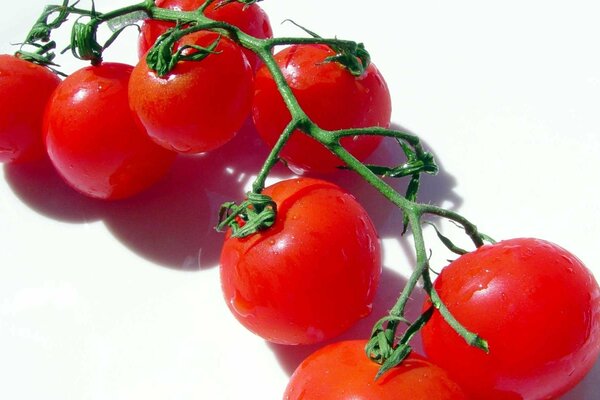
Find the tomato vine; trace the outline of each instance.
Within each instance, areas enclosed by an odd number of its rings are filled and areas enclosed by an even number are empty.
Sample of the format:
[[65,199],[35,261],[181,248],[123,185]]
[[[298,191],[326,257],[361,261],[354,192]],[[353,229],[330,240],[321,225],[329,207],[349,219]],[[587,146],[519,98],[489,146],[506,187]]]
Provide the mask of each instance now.
[[[281,96],[291,115],[291,120],[282,132],[259,172],[246,201],[239,205],[227,202],[222,208],[218,230],[233,226],[233,235],[239,237],[247,236],[272,225],[277,210],[271,199],[262,194],[268,174],[280,160],[280,154],[296,130],[311,137],[325,147],[343,163],[345,168],[355,172],[404,213],[404,232],[411,229],[416,255],[416,267],[389,314],[376,322],[366,349],[367,355],[380,365],[378,376],[402,362],[411,351],[410,340],[431,317],[436,308],[446,321],[468,344],[488,351],[487,341],[468,330],[452,314],[440,298],[433,285],[423,232],[426,217],[434,215],[460,225],[475,247],[480,247],[486,242],[494,242],[491,238],[480,232],[475,224],[456,212],[433,205],[419,203],[417,198],[421,173],[436,175],[438,168],[432,155],[424,149],[418,137],[403,130],[378,127],[327,130],[312,121],[299,103],[281,71],[272,53],[274,47],[286,45],[327,45],[337,53],[325,61],[339,63],[355,75],[361,75],[370,62],[370,56],[361,43],[333,38],[323,38],[306,29],[310,37],[257,38],[243,32],[234,25],[208,18],[205,14],[206,8],[216,0],[208,0],[195,11],[180,11],[157,7],[155,0],[148,0],[105,13],[96,12],[93,2],[91,10],[76,7],[78,3],[66,0],[60,5],[47,6],[31,30],[17,54],[24,59],[56,69],[54,58],[55,43],[50,40],[51,32],[62,25],[72,14],[78,17],[73,26],[70,49],[74,57],[90,62],[94,65],[101,63],[103,50],[110,46],[124,29],[146,18],[177,23],[162,36],[146,57],[149,66],[160,76],[165,75],[181,60],[201,61],[214,47],[185,46],[177,51],[173,48],[179,39],[196,31],[209,30],[227,37],[257,55],[272,75]],[[390,166],[367,165],[358,160],[339,143],[344,137],[381,136],[395,139],[406,156],[406,161],[398,165]],[[405,310],[411,296],[420,280],[433,304],[414,321],[406,320]],[[385,181],[385,177],[410,178],[406,193],[401,194]],[[99,26],[105,23],[110,24],[113,32],[107,41],[102,44],[98,42],[97,33]],[[461,255],[461,250],[438,232],[438,236],[449,249]],[[237,0],[246,5],[254,4],[256,0]],[[230,3],[236,0],[223,0],[219,5]],[[402,335],[397,333],[405,325]]]

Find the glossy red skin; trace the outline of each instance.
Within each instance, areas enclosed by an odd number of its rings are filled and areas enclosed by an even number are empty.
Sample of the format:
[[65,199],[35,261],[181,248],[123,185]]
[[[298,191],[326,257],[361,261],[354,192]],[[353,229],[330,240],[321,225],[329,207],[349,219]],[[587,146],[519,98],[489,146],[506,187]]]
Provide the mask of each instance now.
[[[239,28],[243,32],[260,39],[269,38],[273,36],[272,29],[267,14],[256,3],[249,6],[236,2],[220,7],[216,7],[219,1],[216,1],[209,6],[205,12],[206,16],[214,20],[226,22]],[[163,21],[151,20],[147,20],[142,25],[138,45],[138,49],[139,57],[142,58],[145,54],[153,45],[158,37],[168,29],[175,26],[175,24]],[[155,3],[159,7],[181,11],[192,11],[198,9],[204,2],[204,0],[159,0]],[[249,49],[242,50],[255,71],[261,64],[259,57]]]
[[[202,153],[219,147],[234,137],[250,113],[253,90],[253,74],[250,66],[238,46],[222,36],[216,49],[219,53],[209,55],[200,61],[180,61],[168,75],[161,77],[149,69],[145,59],[140,60],[133,71],[129,85],[129,101],[131,109],[139,116],[141,122],[152,139],[164,148],[182,153]],[[206,47],[213,43],[219,36],[214,32],[199,32],[185,40]]]
[[593,276],[576,257],[558,246],[542,240],[525,238],[508,240],[494,245],[486,245],[474,252],[462,256],[445,268],[435,282],[435,287],[454,316],[468,328],[488,341],[490,351],[489,355],[466,345],[436,312],[422,331],[423,345],[429,358],[447,371],[473,399],[500,400],[516,399],[529,400],[552,399],[562,395],[578,383],[593,366],[600,351],[600,290]]
[[273,227],[243,239],[237,239],[227,235],[221,255],[221,281],[225,299],[234,316],[247,328],[268,341],[283,344],[306,344],[318,342],[338,335],[361,318],[369,314],[381,272],[380,246],[375,228],[365,211],[355,199],[336,185],[320,180],[304,178],[283,181],[265,189],[264,193],[272,197],[278,206],[277,218]]
[[42,158],[45,153],[42,136],[42,123],[45,107],[50,96],[60,82],[60,78],[46,68],[21,59],[12,55],[0,55],[0,162],[22,162],[31,161]]
[[91,197],[103,199],[119,199],[129,197],[150,186],[165,175],[174,159],[175,154],[160,147],[152,142],[129,108],[127,97],[127,88],[132,66],[115,63],[104,63],[98,66],[80,69],[65,79],[54,92],[48,106],[46,119],[47,123],[46,144],[51,161],[68,184],[81,193]]
[[413,352],[401,365],[390,370],[375,382],[374,378],[380,366],[367,358],[364,349],[367,341],[358,340],[334,343],[318,350],[302,362],[290,379],[282,400],[453,400],[467,400],[466,396],[459,386],[449,378],[445,371]]
[[[350,128],[360,128],[374,126],[389,127],[391,114],[391,101],[388,88],[382,76],[373,63],[370,65],[362,76],[356,78],[344,67],[337,63],[323,61],[334,53],[330,48],[322,45],[303,45],[289,47],[276,54],[275,58],[299,103],[310,118],[323,129],[332,130]],[[253,116],[255,125],[260,135],[270,146],[274,145],[291,118],[274,81],[264,65],[257,73],[255,83],[255,96],[253,106]],[[282,152],[282,156],[297,172],[310,171],[331,172],[343,164],[335,156],[313,139],[296,131]],[[382,140],[382,136],[345,137],[341,144],[357,158],[362,161],[373,152]]]

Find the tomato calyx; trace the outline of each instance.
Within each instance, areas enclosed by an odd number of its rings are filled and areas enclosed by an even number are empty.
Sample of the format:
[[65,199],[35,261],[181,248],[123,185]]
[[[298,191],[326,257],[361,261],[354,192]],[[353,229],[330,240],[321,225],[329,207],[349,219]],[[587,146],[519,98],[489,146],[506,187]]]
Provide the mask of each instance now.
[[[57,55],[53,51],[56,47],[56,42],[50,40],[52,30],[59,28],[63,23],[67,21],[69,14],[74,11],[74,6],[69,6],[69,0],[64,0],[62,5],[49,5],[45,7],[41,15],[29,31],[23,43],[21,43],[20,48],[15,55],[24,60],[50,68],[53,72],[64,75],[53,68],[59,66],[53,61]],[[26,48],[31,48],[31,50],[26,50]],[[51,16],[54,19],[50,20]]]
[[[215,4],[215,9],[217,9],[232,3],[239,3],[244,4],[244,8],[246,8],[262,0],[222,0],[217,2],[216,6]],[[207,1],[207,3],[211,3],[211,1]]]
[[422,152],[418,154],[413,150],[404,142],[400,140],[397,140],[401,147],[407,158],[403,164],[393,167],[365,164],[374,173],[382,177],[400,178],[411,175],[417,174],[423,172],[431,175],[435,175],[439,172],[439,168],[435,161],[434,156],[429,152]]
[[[349,71],[353,76],[361,76],[369,66],[371,61],[369,52],[365,49],[364,44],[352,41],[333,41],[327,45],[337,54],[328,57],[322,62],[324,63],[335,62],[341,65]],[[290,19],[283,21],[291,23],[316,39],[322,39],[322,37],[316,33],[302,26]]]
[[[409,344],[410,340],[416,335],[432,316],[435,308],[431,306],[418,318],[412,323],[402,316],[393,313],[379,320],[373,328],[370,339],[365,346],[365,351],[368,357],[373,361],[381,365],[375,377],[375,381],[391,369],[399,365],[411,353],[412,348]],[[395,345],[396,328],[402,323],[407,325],[407,329]]]
[[198,26],[192,26],[181,30],[181,24],[168,30],[158,38],[156,44],[147,52],[146,61],[149,68],[155,71],[159,77],[164,77],[176,66],[179,61],[200,61],[211,54],[218,54],[219,52],[215,50],[221,38],[220,34],[209,46],[205,47],[193,44],[187,44],[180,46],[174,53],[173,50],[176,45],[177,41],[187,34],[199,31]]
[[222,231],[228,227],[232,230],[232,237],[239,238],[243,238],[270,227],[275,223],[277,205],[271,197],[260,193],[248,192],[246,200],[239,205],[232,202],[226,202],[221,206],[219,214],[219,222],[216,228],[217,231]]

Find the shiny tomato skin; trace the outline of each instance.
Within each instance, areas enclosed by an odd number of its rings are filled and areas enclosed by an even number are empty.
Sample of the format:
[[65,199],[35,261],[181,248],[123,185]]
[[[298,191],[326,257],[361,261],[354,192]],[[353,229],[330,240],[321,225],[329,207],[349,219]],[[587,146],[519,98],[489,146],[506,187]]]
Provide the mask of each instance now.
[[[253,92],[253,73],[247,61],[238,46],[226,38],[221,37],[215,50],[219,54],[211,54],[199,61],[180,61],[168,75],[161,77],[149,69],[145,59],[141,59],[134,69],[129,85],[129,100],[131,108],[139,117],[151,138],[158,144],[167,149],[182,153],[202,153],[216,148],[231,140],[247,118],[250,112]],[[199,32],[186,38],[186,43],[193,43],[204,47],[208,46],[218,39],[218,34],[211,32]]]
[[[301,106],[311,120],[324,129],[330,130],[376,126],[389,128],[391,115],[391,101],[388,88],[382,76],[373,63],[360,77],[354,77],[343,65],[333,62],[323,62],[326,58],[335,54],[329,47],[322,45],[289,46],[274,56],[285,78]],[[291,118],[274,81],[267,68],[263,66],[256,74],[253,116],[255,125],[260,135],[270,146],[274,145]],[[308,171],[331,172],[342,164],[337,158],[315,140],[299,132],[295,132],[282,152],[282,156],[296,172]],[[341,144],[357,158],[362,161],[374,151],[381,141],[381,136],[344,137]]]
[[282,400],[450,400],[468,400],[460,387],[450,379],[445,371],[413,352],[399,366],[392,369],[375,382],[374,378],[380,366],[367,358],[364,349],[367,341],[361,340],[337,342],[318,350],[302,362],[291,377]]
[[12,55],[0,55],[0,162],[25,162],[42,158],[45,153],[42,136],[42,122],[45,108],[49,98],[60,82],[60,78],[46,68],[32,63]]
[[272,227],[243,239],[232,238],[228,232],[222,251],[220,272],[223,291],[227,304],[234,315],[246,328],[269,341],[282,344],[306,344],[318,342],[338,335],[359,319],[369,314],[381,272],[380,246],[375,228],[362,206],[349,194],[334,184],[315,179],[302,178],[283,181],[266,188],[263,193],[271,196],[278,206],[276,222]]
[[[257,3],[247,6],[241,3],[236,2],[228,4],[222,7],[217,7],[218,1],[215,1],[206,9],[205,14],[208,18],[219,21],[226,22],[239,28],[243,32],[260,39],[269,38],[273,36],[272,29],[267,15],[261,7]],[[142,25],[138,45],[138,49],[139,57],[142,58],[153,45],[158,37],[168,29],[176,25],[169,22],[154,20],[146,20]],[[159,7],[181,11],[192,11],[198,9],[204,2],[204,0],[159,0],[155,3]],[[250,50],[244,48],[243,51],[254,71],[260,66],[260,60],[258,56]]]
[[45,138],[49,156],[53,164],[67,183],[82,194],[96,198],[113,200],[129,197],[152,185],[166,174],[176,154],[166,150],[152,142],[129,108],[127,96],[127,87],[133,66],[116,63],[104,63],[78,70],[63,81],[55,91],[48,105],[46,117],[47,132]]
[[434,286],[454,316],[468,328],[488,341],[490,354],[467,346],[436,312],[422,332],[423,344],[428,357],[447,371],[473,399],[498,400],[535,400],[556,398],[575,386],[593,366],[600,351],[600,290],[595,279],[579,259],[557,245],[539,239],[519,238],[484,246],[473,252],[462,256],[443,269]]

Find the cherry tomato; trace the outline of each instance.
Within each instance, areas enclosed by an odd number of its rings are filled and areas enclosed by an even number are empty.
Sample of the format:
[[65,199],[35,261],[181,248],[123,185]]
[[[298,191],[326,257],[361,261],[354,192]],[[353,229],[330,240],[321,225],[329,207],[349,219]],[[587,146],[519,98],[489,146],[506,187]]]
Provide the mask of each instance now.
[[45,107],[50,96],[60,82],[59,77],[46,68],[32,63],[11,55],[0,55],[0,162],[18,162],[39,159],[45,154],[42,137],[42,121]]
[[365,354],[366,341],[356,340],[335,343],[327,346],[314,353],[302,362],[291,377],[284,395],[284,400],[396,400],[400,399],[421,400],[466,400],[467,398],[458,385],[440,368],[413,352],[401,365],[390,370],[376,381],[374,379],[380,366],[369,359]]
[[305,344],[318,342],[338,335],[359,319],[369,314],[381,271],[380,247],[376,231],[366,212],[353,197],[334,184],[319,180],[306,178],[283,181],[265,189],[263,193],[272,197],[278,208],[275,225],[243,239],[232,238],[228,232],[222,251],[220,272],[225,299],[232,313],[245,327],[269,341],[282,344]]
[[[208,18],[219,21],[226,22],[239,28],[243,32],[260,39],[273,37],[273,32],[267,14],[256,3],[248,6],[237,2],[231,3],[221,7],[217,7],[219,2],[215,1],[206,9],[205,14]],[[159,36],[175,25],[169,22],[154,20],[147,20],[142,24],[138,47],[139,57],[142,58],[145,54],[153,45]],[[204,2],[204,0],[157,0],[156,5],[160,7],[170,9],[182,11],[192,11],[198,9]],[[260,64],[260,60],[258,56],[250,50],[242,49],[254,71]]]
[[[355,77],[341,64],[333,62],[323,62],[326,58],[335,54],[330,48],[322,45],[289,46],[274,56],[299,103],[310,118],[322,128],[330,130],[376,126],[389,127],[391,112],[391,100],[387,86],[382,76],[373,63],[361,76]],[[284,103],[273,78],[264,65],[257,73],[255,84],[255,95],[253,107],[254,122],[260,135],[269,145],[273,146],[291,118],[290,114]],[[333,170],[342,163],[325,148],[311,138],[299,132],[295,132],[282,152],[282,157],[298,172],[309,170],[324,172]],[[378,136],[345,137],[340,143],[357,158],[362,161],[375,150],[382,138]]]
[[77,71],[64,80],[55,91],[49,102],[46,119],[47,124],[46,143],[50,159],[60,174],[71,187],[88,196],[104,199],[118,199],[131,196],[150,186],[166,174],[176,154],[160,147],[152,142],[129,108],[127,96],[128,81],[133,67],[124,64],[112,63],[105,63],[98,66],[87,67]]
[[253,83],[253,75],[249,65],[239,48],[231,41],[212,32],[199,32],[186,38],[199,46],[207,47],[218,39],[217,54],[210,54],[200,61],[180,61],[168,75],[161,77],[149,69],[145,59],[141,60],[133,71],[129,86],[129,99],[131,108],[136,112],[151,138],[160,145],[168,149],[183,153],[199,153],[214,149],[229,141],[241,127],[250,112],[252,99]]
[[431,360],[446,370],[472,398],[489,400],[512,399],[534,400],[556,398],[578,383],[594,364],[600,351],[600,290],[594,278],[578,258],[556,245],[539,239],[519,238],[484,246],[473,252],[462,256],[445,268],[435,282],[435,287],[452,314],[470,330],[477,333],[489,342],[489,354],[467,345],[445,322],[437,312],[422,331],[424,348]]

